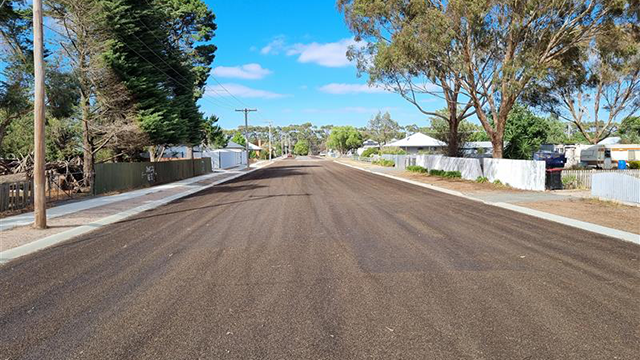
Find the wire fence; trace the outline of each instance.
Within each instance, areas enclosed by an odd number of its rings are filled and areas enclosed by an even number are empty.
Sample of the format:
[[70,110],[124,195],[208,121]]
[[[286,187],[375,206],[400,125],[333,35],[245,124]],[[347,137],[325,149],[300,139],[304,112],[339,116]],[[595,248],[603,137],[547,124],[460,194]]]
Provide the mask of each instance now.
[[[51,202],[74,199],[89,192],[83,190],[82,183],[84,179],[84,175],[82,172],[61,174],[56,171],[47,171],[45,174],[45,193],[47,202]],[[34,197],[34,188],[33,179],[16,181],[0,184],[0,212],[9,211],[15,211],[29,208],[33,205]]]

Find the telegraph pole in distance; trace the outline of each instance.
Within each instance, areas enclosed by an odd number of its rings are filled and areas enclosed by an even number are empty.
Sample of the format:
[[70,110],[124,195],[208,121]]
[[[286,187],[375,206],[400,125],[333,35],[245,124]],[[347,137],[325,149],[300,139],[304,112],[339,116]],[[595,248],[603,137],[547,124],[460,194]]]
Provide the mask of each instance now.
[[247,158],[246,169],[249,169],[249,148],[248,127],[248,114],[251,112],[257,112],[257,109],[250,109],[244,108],[246,109],[237,109],[234,111],[239,112],[243,112],[245,116],[245,149]]
[[45,89],[43,47],[43,21],[42,0],[33,0],[33,25],[34,41],[33,45],[34,51],[34,74],[35,80],[34,115],[34,168],[33,172],[34,184],[34,227],[38,229],[45,229],[47,226],[46,209],[45,186]]
[[272,158],[272,121],[269,121],[269,159],[271,162]]

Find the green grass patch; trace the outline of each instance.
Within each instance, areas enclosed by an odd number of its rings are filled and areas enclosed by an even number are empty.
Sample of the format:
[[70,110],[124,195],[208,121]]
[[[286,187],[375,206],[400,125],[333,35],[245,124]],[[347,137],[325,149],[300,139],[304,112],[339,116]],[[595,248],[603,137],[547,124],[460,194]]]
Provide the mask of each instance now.
[[457,171],[452,171],[436,170],[434,169],[429,171],[429,175],[442,177],[447,178],[462,178],[461,172]]
[[427,169],[421,166],[411,165],[413,166],[407,166],[406,169],[407,171],[417,173],[427,173],[428,171]]

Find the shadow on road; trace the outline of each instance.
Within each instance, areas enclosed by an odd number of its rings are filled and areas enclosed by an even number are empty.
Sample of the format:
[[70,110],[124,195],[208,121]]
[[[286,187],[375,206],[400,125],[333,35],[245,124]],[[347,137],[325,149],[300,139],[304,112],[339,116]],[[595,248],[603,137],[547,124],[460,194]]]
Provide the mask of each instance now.
[[[311,194],[304,193],[306,194],[282,194],[264,195],[260,195],[250,196],[249,198],[240,200],[221,203],[200,207],[197,207],[173,211],[166,212],[144,216],[139,216],[124,220],[123,220],[118,223],[124,223],[153,218],[184,213],[201,210],[211,209],[219,207],[224,206],[253,201],[263,200],[272,198],[287,197],[296,197],[311,196]],[[178,202],[174,202],[171,204],[175,204]]]

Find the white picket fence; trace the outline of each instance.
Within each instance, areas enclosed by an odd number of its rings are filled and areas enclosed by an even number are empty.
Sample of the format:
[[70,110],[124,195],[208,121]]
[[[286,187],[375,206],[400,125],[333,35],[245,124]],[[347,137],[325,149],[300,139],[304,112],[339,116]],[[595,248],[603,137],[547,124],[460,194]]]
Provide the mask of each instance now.
[[608,173],[599,173],[593,174],[591,178],[592,184],[591,193],[594,197],[620,201],[624,202],[640,204],[640,178],[635,177],[620,173],[614,172]]
[[636,169],[632,170],[602,170],[595,169],[591,170],[562,170],[562,178],[564,179],[571,178],[575,177],[576,181],[576,187],[581,188],[588,189],[592,187],[592,177],[594,174],[609,173],[616,173],[623,174],[635,177],[640,178],[640,170]]

